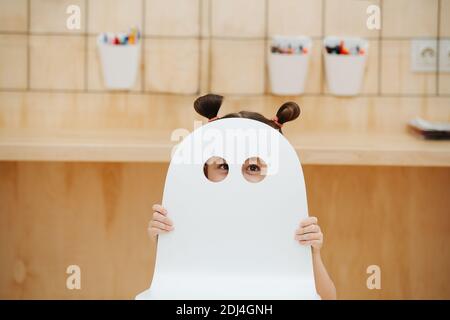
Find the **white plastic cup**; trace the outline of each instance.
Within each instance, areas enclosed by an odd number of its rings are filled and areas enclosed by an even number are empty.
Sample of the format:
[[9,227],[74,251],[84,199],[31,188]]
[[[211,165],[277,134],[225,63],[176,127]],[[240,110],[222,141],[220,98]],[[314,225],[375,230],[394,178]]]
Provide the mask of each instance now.
[[[362,85],[367,57],[368,51],[368,43],[366,40],[358,38],[346,38],[328,37],[324,39],[324,47],[323,49],[325,65],[325,69],[327,84],[330,93],[339,96],[353,96],[359,94]],[[353,55],[331,54],[327,53],[325,46],[338,44],[342,39],[347,47],[353,47],[357,45],[364,50],[364,54],[358,55]]]
[[112,90],[124,90],[131,89],[134,85],[136,81],[138,69],[140,61],[140,40],[136,44],[116,45],[103,42],[103,35],[99,35],[97,39],[97,44],[99,51],[102,68],[105,87]]
[[307,75],[312,43],[310,38],[306,37],[286,37],[277,36],[273,38],[273,43],[286,41],[293,42],[297,45],[301,45],[308,50],[306,53],[300,54],[285,54],[269,52],[268,61],[270,80],[271,88],[271,92],[276,95],[299,95],[304,93],[305,81]]

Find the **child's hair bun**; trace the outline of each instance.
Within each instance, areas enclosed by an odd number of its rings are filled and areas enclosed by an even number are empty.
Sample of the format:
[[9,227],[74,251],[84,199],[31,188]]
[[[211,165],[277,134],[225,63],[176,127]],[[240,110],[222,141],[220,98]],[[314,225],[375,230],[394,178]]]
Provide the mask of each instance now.
[[205,117],[209,119],[211,119],[216,118],[219,110],[221,106],[223,100],[223,96],[218,95],[214,94],[207,94],[196,99],[194,103],[194,108],[196,112]]
[[276,115],[277,117],[277,122],[281,124],[294,120],[299,117],[300,113],[300,109],[298,105],[294,102],[289,101],[289,102],[284,103],[279,109]]
[[218,113],[223,101],[223,96],[214,94],[207,94],[196,99],[194,103],[194,108],[196,112],[205,117],[210,121],[227,118],[243,118],[256,120],[264,123],[268,125],[282,133],[281,129],[284,123],[294,120],[300,116],[300,108],[297,103],[290,101],[283,104],[279,109],[275,117],[271,119],[267,118],[261,114],[256,112],[244,111],[230,113],[219,118]]

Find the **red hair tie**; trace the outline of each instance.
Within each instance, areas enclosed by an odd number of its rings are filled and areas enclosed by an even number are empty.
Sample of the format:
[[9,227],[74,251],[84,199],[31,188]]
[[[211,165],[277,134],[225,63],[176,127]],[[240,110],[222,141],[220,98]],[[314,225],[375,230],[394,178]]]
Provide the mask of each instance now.
[[210,119],[208,119],[208,122],[210,122],[221,118],[217,116],[214,117]]
[[273,119],[272,117],[272,121],[280,128],[284,125],[278,122],[278,118],[276,115]]

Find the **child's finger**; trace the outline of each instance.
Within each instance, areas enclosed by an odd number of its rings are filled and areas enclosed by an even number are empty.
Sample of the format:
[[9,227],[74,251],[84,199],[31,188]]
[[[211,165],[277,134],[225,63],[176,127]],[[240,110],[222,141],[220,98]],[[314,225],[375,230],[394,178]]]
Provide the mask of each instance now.
[[321,240],[323,237],[321,233],[306,233],[308,234],[296,235],[296,240],[301,241],[317,240]]
[[169,231],[159,229],[154,227],[150,227],[152,228],[148,228],[148,234],[152,237],[153,237],[159,234],[167,233]]
[[162,222],[153,220],[151,224],[151,226],[162,230],[171,231],[173,228],[174,227],[163,223]]
[[164,224],[173,225],[173,223],[171,219],[156,211],[155,211],[153,215],[153,219],[154,221],[158,221],[164,223]]
[[157,228],[162,230],[171,231],[173,228],[173,226],[167,225],[158,221],[154,221],[156,220],[152,221],[152,227]]
[[311,245],[311,246],[316,244],[320,244],[320,241],[318,240],[309,240],[305,241],[300,241],[298,242],[302,245],[308,246],[306,245]]
[[155,204],[152,206],[152,210],[155,211],[156,211],[164,215],[167,215],[167,210],[159,204]]
[[299,235],[307,233],[320,232],[320,228],[317,224],[313,224],[305,227],[301,227],[296,230],[296,234],[300,234]]
[[316,217],[309,217],[305,219],[300,222],[300,227],[305,227],[312,224],[317,224],[318,220]]

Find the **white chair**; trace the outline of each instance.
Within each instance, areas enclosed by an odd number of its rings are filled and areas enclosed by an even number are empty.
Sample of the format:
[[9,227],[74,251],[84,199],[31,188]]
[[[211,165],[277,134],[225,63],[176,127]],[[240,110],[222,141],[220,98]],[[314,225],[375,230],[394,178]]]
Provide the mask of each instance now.
[[[169,234],[159,235],[155,271],[150,288],[138,295],[135,299],[317,299],[312,264],[311,249],[300,245],[293,237],[300,220],[308,216],[306,193],[303,173],[296,152],[286,139],[277,131],[263,123],[249,119],[233,118],[214,121],[199,128],[185,138],[178,146],[173,155],[167,175],[162,204],[168,210],[168,214],[174,222],[175,229]],[[241,168],[245,160],[252,156],[259,157],[268,164],[268,175],[259,183],[251,183],[244,179]],[[227,161],[229,168],[228,176],[222,182],[211,182],[205,176],[203,170],[204,162],[212,156],[219,156]]]

